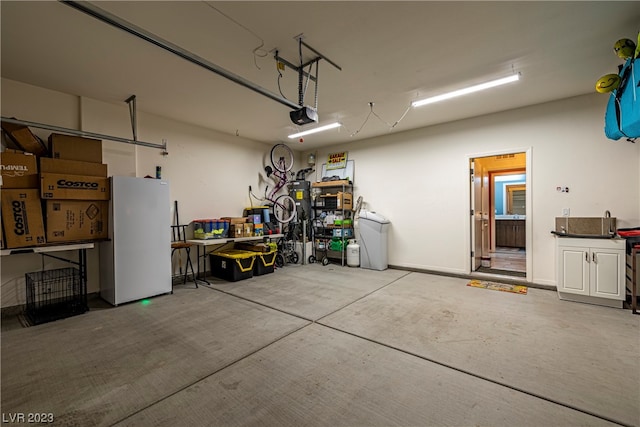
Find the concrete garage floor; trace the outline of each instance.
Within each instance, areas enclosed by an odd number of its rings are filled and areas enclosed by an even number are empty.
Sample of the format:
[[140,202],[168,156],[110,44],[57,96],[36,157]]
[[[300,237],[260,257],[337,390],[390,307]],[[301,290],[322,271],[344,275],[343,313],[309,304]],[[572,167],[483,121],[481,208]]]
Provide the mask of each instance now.
[[531,288],[526,296],[468,287],[467,280],[398,270],[379,271],[317,265],[287,266],[270,274],[235,283],[216,281],[196,289],[192,283],[176,286],[174,294],[152,298],[150,304],[130,303],[115,308],[102,305],[82,315],[29,328],[2,327],[2,421],[17,413],[53,413],[55,425],[70,426],[393,426],[593,426],[616,425],[640,426],[640,316],[633,316],[630,311],[559,301],[555,292]]

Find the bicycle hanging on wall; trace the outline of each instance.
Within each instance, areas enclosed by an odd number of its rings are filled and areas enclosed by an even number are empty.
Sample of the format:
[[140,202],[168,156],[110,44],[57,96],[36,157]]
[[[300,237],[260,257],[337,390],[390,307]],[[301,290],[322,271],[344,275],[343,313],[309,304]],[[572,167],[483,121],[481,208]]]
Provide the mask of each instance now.
[[296,218],[296,207],[294,199],[287,194],[278,195],[278,192],[287,185],[291,181],[290,176],[294,174],[290,172],[293,167],[294,156],[292,150],[286,145],[282,143],[273,146],[270,153],[270,160],[273,167],[269,166],[264,167],[267,177],[275,179],[276,183],[270,192],[267,192],[270,186],[266,185],[264,197],[260,198],[253,194],[250,187],[250,195],[261,202],[269,202],[273,209],[274,216],[277,221],[282,224],[287,224]]
[[[291,182],[294,157],[292,150],[286,144],[280,143],[273,146],[270,152],[270,156],[271,166],[265,166],[264,170],[268,178],[275,179],[275,186],[268,193],[269,185],[265,187],[264,197],[260,198],[251,192],[251,187],[249,188],[250,196],[262,203],[268,202],[272,208],[275,219],[283,229],[282,232],[285,236],[278,241],[278,252],[275,261],[277,267],[281,267],[288,262],[296,264],[298,261],[298,256],[295,250],[295,239],[291,232],[294,229],[290,225],[295,223],[297,214],[296,206],[294,199],[287,194],[278,195],[281,189],[285,188]],[[283,230],[286,226],[287,230]]]

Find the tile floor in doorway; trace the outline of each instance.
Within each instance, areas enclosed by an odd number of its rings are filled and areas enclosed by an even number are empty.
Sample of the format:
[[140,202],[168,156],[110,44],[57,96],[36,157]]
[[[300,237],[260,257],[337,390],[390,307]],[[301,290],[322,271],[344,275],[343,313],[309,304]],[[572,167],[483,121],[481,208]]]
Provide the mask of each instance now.
[[526,252],[524,249],[503,247],[497,247],[494,252],[491,253],[491,268],[521,272],[526,272]]

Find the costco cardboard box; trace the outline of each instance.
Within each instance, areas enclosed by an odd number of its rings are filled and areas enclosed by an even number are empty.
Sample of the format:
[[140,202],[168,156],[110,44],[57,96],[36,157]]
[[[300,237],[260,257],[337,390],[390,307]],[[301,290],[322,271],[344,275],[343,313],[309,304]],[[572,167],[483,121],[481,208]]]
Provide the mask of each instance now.
[[82,161],[96,163],[102,163],[102,141],[88,138],[53,133],[49,137],[49,151],[51,154],[50,158]]
[[3,189],[12,188],[38,188],[39,184],[36,155],[8,149],[0,153],[0,169],[1,185]]
[[46,200],[46,232],[47,242],[68,242],[75,241],[104,239],[108,238],[108,215],[109,201],[58,200]]
[[4,229],[3,233],[5,238],[6,248],[16,248],[41,245],[46,243],[40,196],[38,189],[2,189],[1,202],[2,220]]
[[103,177],[107,177],[107,164],[86,162],[72,160],[45,158],[40,158],[40,173],[53,173],[62,174],[79,175]]
[[7,138],[5,139],[9,146],[11,148],[34,154],[37,156],[47,156],[48,152],[46,144],[39,138],[33,134],[27,126],[8,123],[3,121],[1,124],[2,129],[6,134]]
[[90,200],[110,200],[110,183],[108,178],[104,177],[47,173],[40,173],[41,186],[40,190],[42,199]]

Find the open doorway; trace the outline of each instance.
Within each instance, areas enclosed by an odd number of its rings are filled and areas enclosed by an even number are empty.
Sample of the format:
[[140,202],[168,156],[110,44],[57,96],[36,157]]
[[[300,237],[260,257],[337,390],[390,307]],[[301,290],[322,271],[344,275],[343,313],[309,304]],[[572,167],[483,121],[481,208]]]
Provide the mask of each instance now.
[[471,158],[470,163],[472,176],[471,183],[471,212],[472,216],[471,227],[471,273],[475,272],[517,277],[527,277],[527,211],[531,212],[526,201],[531,199],[527,193],[527,156],[525,152]]

